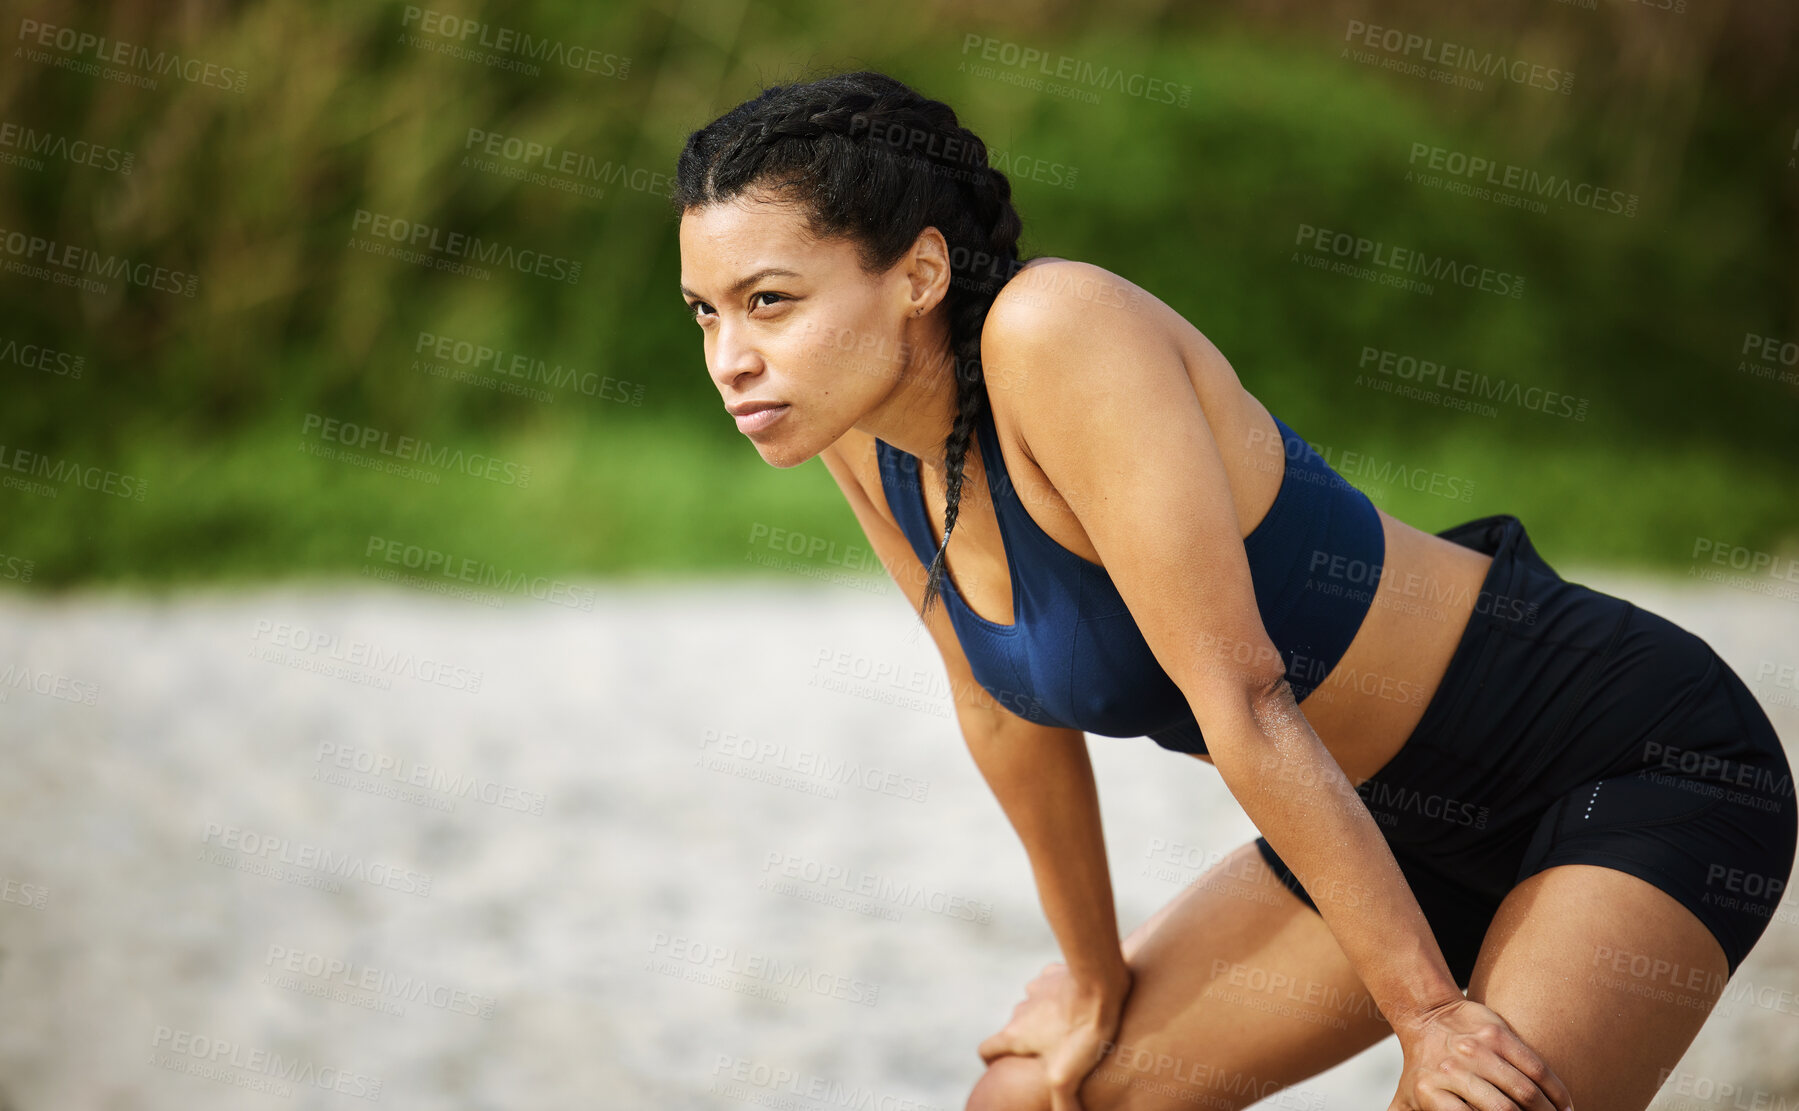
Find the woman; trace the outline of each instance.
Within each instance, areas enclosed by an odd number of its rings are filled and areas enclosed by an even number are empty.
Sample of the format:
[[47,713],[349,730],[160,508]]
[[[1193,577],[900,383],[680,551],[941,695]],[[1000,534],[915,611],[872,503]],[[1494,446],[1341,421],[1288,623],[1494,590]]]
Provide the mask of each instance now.
[[[1775,733],[1741,681],[1700,638],[1624,600],[1564,581],[1538,556],[1517,517],[1496,514],[1432,536],[1379,511],[1241,387],[1225,357],[1168,306],[1105,269],[1066,259],[1021,260],[1009,185],[950,108],[878,73],[860,72],[768,89],[689,136],[676,169],[683,296],[702,330],[707,368],[739,428],[774,467],[821,457],[942,652],[967,746],[1026,847],[1046,914],[1066,960],[1046,967],[1006,1025],[978,1047],[987,1066],[970,1108],[1242,1107],[1396,1034],[1405,1060],[1392,1108],[1566,1109],[1636,1111],[1646,1105],[1765,926],[1771,909],[1724,898],[1727,875],[1786,880],[1796,835],[1790,772]],[[1084,732],[1140,737],[1213,763],[1264,837],[1229,856],[1120,942]]]

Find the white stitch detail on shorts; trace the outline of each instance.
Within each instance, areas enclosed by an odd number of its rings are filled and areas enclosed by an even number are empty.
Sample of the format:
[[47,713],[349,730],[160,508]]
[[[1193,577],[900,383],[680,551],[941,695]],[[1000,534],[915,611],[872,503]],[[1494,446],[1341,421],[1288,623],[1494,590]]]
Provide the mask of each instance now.
[[1583,820],[1590,819],[1591,811],[1596,800],[1597,794],[1604,783],[1596,784],[1588,803],[1585,814],[1583,816]]

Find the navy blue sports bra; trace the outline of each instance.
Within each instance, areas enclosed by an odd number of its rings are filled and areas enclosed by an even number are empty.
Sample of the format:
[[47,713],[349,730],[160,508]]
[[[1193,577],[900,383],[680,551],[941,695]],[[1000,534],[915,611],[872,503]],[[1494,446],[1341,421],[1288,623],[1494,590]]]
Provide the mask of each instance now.
[[[1204,753],[1205,743],[1184,693],[1161,668],[1104,568],[1060,546],[1030,517],[1009,480],[990,411],[984,411],[977,438],[1009,567],[1015,622],[1009,626],[986,620],[968,608],[948,575],[942,576],[942,599],[976,681],[1005,708],[1029,721],[1115,737],[1145,736],[1173,751]],[[1303,699],[1327,676],[1352,641],[1372,601],[1384,556],[1384,537],[1377,511],[1367,496],[1340,477],[1301,437],[1275,417],[1284,444],[1285,468],[1275,501],[1244,541],[1260,615],[1268,635],[1281,654],[1295,699]],[[898,525],[926,568],[935,554],[915,457],[876,438],[882,487]]]

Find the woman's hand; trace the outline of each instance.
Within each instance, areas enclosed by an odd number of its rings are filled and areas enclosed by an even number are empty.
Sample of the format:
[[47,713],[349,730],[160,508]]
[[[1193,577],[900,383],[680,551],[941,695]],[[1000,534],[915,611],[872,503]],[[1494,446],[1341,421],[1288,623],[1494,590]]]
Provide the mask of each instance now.
[[1102,988],[1079,985],[1062,962],[1051,962],[1026,986],[1026,999],[1017,1005],[1008,1024],[979,1044],[980,1057],[989,1064],[1001,1055],[1037,1055],[1043,1060],[1053,1111],[1081,1111],[1077,1093],[1082,1081],[1095,1068],[1116,1035],[1132,976],[1125,967],[1121,984]]
[[1570,1091],[1539,1054],[1523,1042],[1497,1013],[1477,1002],[1460,997],[1394,1025],[1403,1050],[1404,1066],[1399,1089],[1387,1111],[1439,1111],[1471,1107],[1479,1111],[1572,1111]]

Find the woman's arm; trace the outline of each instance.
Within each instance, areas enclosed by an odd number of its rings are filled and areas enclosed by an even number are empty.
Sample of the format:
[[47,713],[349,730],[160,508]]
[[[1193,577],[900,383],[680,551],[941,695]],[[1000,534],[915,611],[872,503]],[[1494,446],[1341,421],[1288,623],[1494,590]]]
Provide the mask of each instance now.
[[[1383,1014],[1394,1020],[1462,996],[1380,831],[1288,693],[1283,661],[1263,626],[1227,469],[1173,328],[1187,325],[1153,298],[1048,296],[1008,301],[1009,288],[997,298],[985,325],[983,355],[991,391],[1005,399],[1029,454],[1079,521],[1158,662],[1185,694],[1214,763],[1247,814],[1306,886]],[[1065,287],[1123,285],[1122,279],[1084,263],[1053,262],[1032,272],[1048,276],[1067,267]],[[1242,428],[1252,404],[1228,381],[1218,400],[1220,427]],[[1202,368],[1202,379],[1216,384],[1232,373],[1227,365]],[[1199,337],[1186,345],[1224,359]]]
[[[1083,732],[1039,725],[1009,711],[979,686],[941,603],[922,618],[943,660],[960,729],[973,759],[1024,845],[1047,920],[1084,999],[1097,1012],[1116,1015],[1129,988],[1129,974],[1121,952],[1096,791]],[[858,436],[828,448],[820,456],[844,493],[874,551],[916,611],[922,606],[922,567],[903,534],[874,503],[882,491],[862,485],[848,451],[873,449]]]
[[[1299,709],[1283,677],[1244,700],[1236,714],[1215,703],[1206,732],[1223,740],[1210,748],[1219,771],[1252,820],[1305,887],[1367,990],[1399,1037],[1404,1057],[1400,1087],[1390,1109],[1456,1105],[1520,1107],[1534,1111],[1571,1111],[1571,1092],[1546,1061],[1489,1008],[1464,997],[1452,978],[1414,896],[1372,818]],[[1492,1095],[1505,1097],[1507,1104],[1489,1103]]]
[[1078,730],[1040,726],[1020,720],[1019,726],[990,730],[979,727],[964,730],[969,752],[1026,849],[1042,907],[1081,995],[1101,1011],[1120,1007],[1131,983],[1122,953],[1096,789],[1084,734]]
[[[1078,730],[1043,727],[1011,713],[978,685],[942,604],[921,616],[944,660],[957,717],[972,756],[1024,844],[1044,910],[1063,953],[1073,991],[1046,993],[1044,1003],[1033,997],[1015,1009],[1012,1019],[977,1047],[988,1063],[1007,1053],[1040,1057],[1054,1109],[1075,1105],[1075,1092],[1116,1035],[1132,982],[1120,946],[1094,782],[1083,735]],[[888,513],[877,482],[864,487],[841,442],[821,455],[843,490],[875,551],[917,612],[921,612],[924,569]],[[872,451],[872,442],[850,439],[848,450]],[[1047,977],[1039,975],[1026,990],[1034,994]]]
[[1442,1100],[1444,1090],[1475,1100],[1497,1086],[1517,1106],[1546,1109],[1546,1094],[1565,1107],[1566,1087],[1496,1014],[1464,999],[1384,838],[1286,689],[1284,661],[1263,627],[1243,538],[1250,524],[1235,502],[1223,449],[1240,458],[1250,436],[1267,436],[1271,423],[1215,347],[1165,304],[1100,267],[1060,260],[1033,270],[1049,293],[1013,298],[1010,284],[997,297],[984,325],[982,357],[991,396],[1004,396],[1021,445],[1078,520],[1161,667],[1185,694],[1216,766],[1246,812],[1303,883],[1368,991],[1400,1036],[1408,1065],[1398,1107]]
[[1414,896],[1375,821],[1298,706],[1284,677],[1248,690],[1240,700],[1216,700],[1209,706],[1204,730],[1215,766],[1246,814],[1303,885],[1383,1015],[1397,1029],[1440,1006],[1463,998]]

